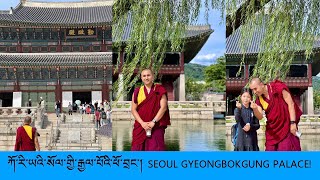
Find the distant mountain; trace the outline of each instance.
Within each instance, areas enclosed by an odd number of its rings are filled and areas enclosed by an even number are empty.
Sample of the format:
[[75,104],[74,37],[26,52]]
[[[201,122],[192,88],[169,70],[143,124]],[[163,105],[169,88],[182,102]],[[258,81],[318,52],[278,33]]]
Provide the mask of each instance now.
[[192,78],[196,81],[204,81],[204,70],[207,66],[202,65],[198,64],[188,63],[189,64],[185,64],[184,67],[186,79],[191,78]]

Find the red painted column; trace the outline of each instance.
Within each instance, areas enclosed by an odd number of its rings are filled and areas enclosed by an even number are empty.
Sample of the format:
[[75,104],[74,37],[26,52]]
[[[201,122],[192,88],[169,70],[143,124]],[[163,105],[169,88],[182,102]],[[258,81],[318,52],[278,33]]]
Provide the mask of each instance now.
[[61,36],[60,27],[58,30],[58,41],[57,52],[62,52],[61,38]]
[[105,40],[105,27],[102,27],[102,41],[101,50],[102,52],[106,52],[107,50]]
[[180,65],[180,68],[181,72],[179,73],[184,74],[184,52],[180,52],[180,63],[179,61]]
[[14,72],[15,80],[14,88],[14,92],[19,92],[20,90],[19,82],[17,76],[16,71],[17,71],[15,67],[13,68]]
[[104,78],[102,86],[102,98],[103,102],[105,100],[109,100],[107,101],[111,100],[109,98],[109,90],[107,82],[107,66],[104,66],[104,73],[103,71],[104,75]]
[[22,53],[22,47],[20,37],[20,29],[18,28],[16,29],[17,35],[17,51],[18,53]]
[[57,101],[59,100],[62,104],[62,88],[60,80],[59,75],[60,68],[58,66],[57,71],[57,82],[55,92],[55,100]]
[[244,75],[245,73],[245,83],[247,83],[249,79],[249,65],[247,64],[245,64]]
[[311,87],[312,87],[312,65],[310,62],[308,65],[308,74],[307,72],[308,76],[308,86]]

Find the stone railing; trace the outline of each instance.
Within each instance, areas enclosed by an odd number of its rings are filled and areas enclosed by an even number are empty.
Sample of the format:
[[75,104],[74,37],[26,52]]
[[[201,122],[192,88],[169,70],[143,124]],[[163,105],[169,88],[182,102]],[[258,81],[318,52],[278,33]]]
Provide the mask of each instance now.
[[[169,101],[168,104],[170,112],[170,115],[172,119],[206,119],[206,120],[215,118],[214,117],[214,113],[217,112],[225,112],[226,106],[226,105],[225,101]],[[129,101],[119,101],[113,103],[113,109],[112,116],[113,120],[131,120],[135,118],[132,116],[130,106],[131,108],[131,102]]]
[[[170,109],[178,109],[197,108],[195,109],[203,108],[212,109],[216,112],[225,112],[226,108],[226,102],[224,101],[168,101],[168,105]],[[130,109],[131,105],[131,101],[117,101],[119,102],[114,102],[112,107],[114,108],[121,109]]]
[[31,116],[35,114],[37,111],[37,107],[0,107],[0,116],[27,116],[28,114],[28,110],[29,108],[31,112],[30,114]]
[[[0,107],[0,118],[6,118],[10,119],[11,118],[22,118],[29,115],[29,116],[31,116],[33,120],[33,125],[37,127],[42,129],[44,124],[45,114],[45,108],[41,107]],[[31,111],[30,114],[28,114],[28,109]]]

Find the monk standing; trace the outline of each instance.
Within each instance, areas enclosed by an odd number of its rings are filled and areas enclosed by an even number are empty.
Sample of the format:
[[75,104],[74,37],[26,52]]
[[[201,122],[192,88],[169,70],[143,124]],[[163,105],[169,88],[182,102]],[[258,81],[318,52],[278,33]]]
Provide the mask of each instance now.
[[251,102],[251,108],[253,109],[255,116],[259,119],[263,119],[262,109],[265,111],[267,119],[266,130],[266,151],[301,151],[300,141],[297,135],[297,124],[302,114],[302,112],[292,98],[288,88],[282,81],[276,80],[268,84],[264,84],[259,78],[253,78],[250,82],[250,87],[257,96],[256,102]]
[[40,147],[37,136],[38,134],[36,128],[30,126],[31,122],[31,118],[30,116],[26,116],[24,120],[24,125],[19,127],[17,130],[16,138],[15,151],[33,151],[37,150],[40,151]]
[[133,115],[136,119],[134,125],[131,150],[134,151],[164,151],[165,147],[164,136],[166,127],[170,124],[170,119],[167,100],[167,93],[164,87],[157,84],[153,84],[154,78],[153,72],[149,69],[144,69],[141,73],[141,78],[144,85],[135,89],[132,98],[132,103],[131,110]]

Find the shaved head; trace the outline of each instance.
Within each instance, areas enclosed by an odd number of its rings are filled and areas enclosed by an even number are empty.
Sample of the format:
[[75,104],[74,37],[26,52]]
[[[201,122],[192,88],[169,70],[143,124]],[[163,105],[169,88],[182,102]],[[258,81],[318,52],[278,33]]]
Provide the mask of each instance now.
[[31,124],[31,120],[32,120],[30,116],[26,116],[24,119],[24,124]]
[[257,84],[262,83],[261,79],[257,77],[255,77],[251,79],[250,84],[255,83],[259,83]]
[[256,77],[252,78],[249,85],[250,85],[250,88],[253,92],[255,94],[258,96],[261,96],[265,91],[264,83],[262,82],[260,78]]

